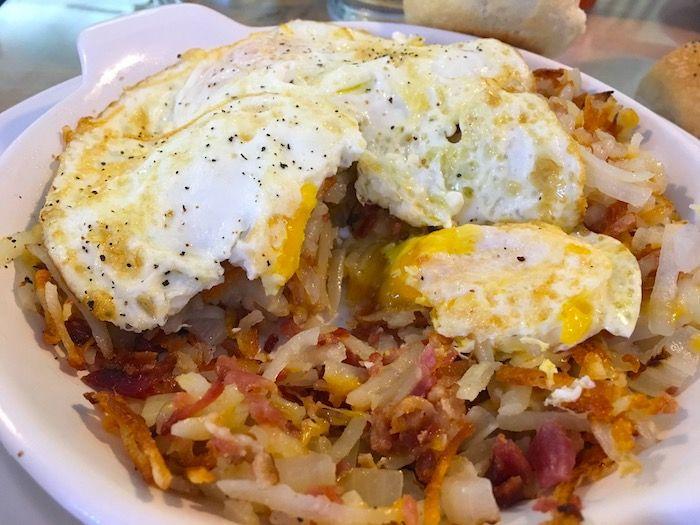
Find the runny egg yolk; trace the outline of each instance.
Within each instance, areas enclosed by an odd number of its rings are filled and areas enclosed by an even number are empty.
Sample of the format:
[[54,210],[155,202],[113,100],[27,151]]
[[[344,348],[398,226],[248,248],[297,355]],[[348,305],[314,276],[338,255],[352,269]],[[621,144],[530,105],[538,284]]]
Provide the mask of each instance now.
[[274,225],[280,223],[284,224],[285,237],[280,246],[278,255],[271,267],[272,273],[279,275],[286,281],[293,275],[299,266],[300,257],[306,225],[317,202],[316,196],[317,188],[311,183],[304,183],[301,188],[301,198],[300,205],[291,217],[276,215],[270,218],[271,231]]
[[384,280],[381,286],[378,299],[381,306],[387,308],[400,308],[423,303],[420,292],[408,284],[406,277],[412,268],[417,268],[426,259],[435,254],[456,255],[465,255],[471,253],[482,235],[478,226],[469,224],[458,227],[445,229],[436,231],[424,236],[412,238],[400,244],[388,247],[383,251],[388,262]]
[[582,293],[567,300],[563,305],[559,316],[562,324],[560,339],[563,344],[568,345],[572,345],[583,339],[588,332],[591,326],[593,317],[593,308],[591,303]]

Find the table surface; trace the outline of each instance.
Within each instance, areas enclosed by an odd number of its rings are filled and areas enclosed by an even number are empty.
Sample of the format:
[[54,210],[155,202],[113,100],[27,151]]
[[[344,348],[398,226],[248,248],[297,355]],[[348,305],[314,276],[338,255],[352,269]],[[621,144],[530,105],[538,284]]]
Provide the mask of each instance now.
[[[154,0],[8,0],[0,5],[0,112],[32,95],[80,73],[75,44],[78,33],[89,25],[156,4],[174,3]],[[696,0],[598,0],[595,8],[589,14],[587,31],[557,60],[578,68],[633,97],[639,81],[654,62],[664,54],[688,41],[700,38],[700,2]],[[4,450],[0,450],[0,523],[26,523],[30,525],[74,525],[78,523],[39,487]],[[196,2],[216,9],[243,23],[255,26],[276,24],[293,18],[328,19],[324,0],[211,0]]]

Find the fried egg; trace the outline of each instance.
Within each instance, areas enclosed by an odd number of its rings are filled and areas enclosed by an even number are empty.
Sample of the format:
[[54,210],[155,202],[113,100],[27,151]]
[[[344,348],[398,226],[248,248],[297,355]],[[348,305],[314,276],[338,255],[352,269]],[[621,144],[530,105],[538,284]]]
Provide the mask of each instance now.
[[386,309],[407,308],[420,306],[429,308],[436,332],[449,337],[468,337],[477,342],[504,348],[513,339],[537,339],[555,350],[567,349],[603,330],[619,336],[630,337],[637,321],[641,299],[641,275],[636,259],[626,247],[613,238],[588,232],[567,234],[556,226],[541,224],[504,224],[496,226],[465,225],[441,230],[410,239],[386,250],[388,264],[379,295],[380,304]]
[[228,47],[185,52],[174,65],[128,89],[98,116],[81,120],[75,130],[66,133],[67,145],[41,215],[48,252],[75,294],[100,318],[129,329],[144,330],[160,325],[198,292],[221,281],[223,260],[244,268],[251,279],[260,278],[268,294],[276,294],[297,268],[306,223],[323,180],[355,162],[359,176],[355,187],[360,201],[378,204],[412,225],[449,227],[457,223],[543,220],[570,229],[580,220],[583,209],[582,173],[577,151],[543,100],[530,92],[535,84],[530,70],[514,49],[493,39],[447,45],[425,45],[420,39],[398,36],[390,40],[329,24],[298,21],[255,34]]
[[61,157],[58,171],[41,214],[45,245],[69,286],[97,317],[128,329],[145,330],[162,324],[197,293],[223,281],[223,260],[246,269],[249,279],[260,278],[268,293],[275,294],[297,269],[306,223],[316,203],[317,191],[324,180],[357,159],[365,144],[354,118],[321,101],[286,95],[262,94],[232,100],[175,131],[145,140],[128,136],[114,137],[108,128],[93,121],[75,134]]

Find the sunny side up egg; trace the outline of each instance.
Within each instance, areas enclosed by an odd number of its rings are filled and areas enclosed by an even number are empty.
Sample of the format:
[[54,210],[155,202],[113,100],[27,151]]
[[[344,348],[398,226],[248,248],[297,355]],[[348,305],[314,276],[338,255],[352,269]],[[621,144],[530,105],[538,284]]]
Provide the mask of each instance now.
[[384,250],[388,260],[384,281],[378,295],[380,305],[388,309],[405,309],[415,305],[429,308],[436,332],[449,337],[464,337],[499,348],[507,348],[516,340],[527,338],[545,343],[554,351],[569,348],[603,330],[619,336],[629,337],[633,332],[639,313],[641,298],[641,275],[637,261],[626,247],[611,237],[587,232],[567,234],[553,225],[531,223],[490,226],[467,225],[441,230],[409,240]]
[[306,223],[316,203],[316,193],[324,180],[355,160],[365,145],[354,119],[321,101],[311,101],[301,96],[262,94],[232,100],[171,133],[149,140],[127,137],[116,139],[100,125],[87,124],[75,134],[61,157],[59,168],[41,215],[46,246],[69,286],[99,317],[126,329],[145,330],[164,323],[168,317],[183,308],[194,295],[223,281],[223,260],[246,269],[249,279],[260,277],[268,293],[275,293],[297,270]]
[[82,120],[69,138],[41,216],[46,247],[70,288],[98,317],[128,329],[142,330],[161,325],[199,292],[222,279],[221,261],[244,267],[250,280],[260,277],[268,293],[275,293],[296,270],[304,228],[322,180],[356,161],[359,177],[356,188],[360,200],[379,204],[413,225],[449,226],[454,223],[544,220],[569,229],[579,222],[584,208],[582,171],[576,150],[543,99],[530,92],[534,78],[516,50],[493,39],[442,46],[425,46],[420,40],[402,37],[386,39],[328,24],[295,21],[216,50],[190,50],[173,66],[128,89],[99,116]]

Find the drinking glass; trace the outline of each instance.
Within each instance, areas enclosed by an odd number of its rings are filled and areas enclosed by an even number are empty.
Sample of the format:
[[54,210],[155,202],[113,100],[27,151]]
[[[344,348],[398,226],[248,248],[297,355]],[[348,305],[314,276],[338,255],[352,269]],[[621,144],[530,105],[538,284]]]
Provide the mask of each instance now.
[[328,0],[328,12],[331,18],[337,20],[369,20],[399,22],[403,21],[403,13],[402,0]]

